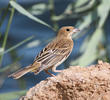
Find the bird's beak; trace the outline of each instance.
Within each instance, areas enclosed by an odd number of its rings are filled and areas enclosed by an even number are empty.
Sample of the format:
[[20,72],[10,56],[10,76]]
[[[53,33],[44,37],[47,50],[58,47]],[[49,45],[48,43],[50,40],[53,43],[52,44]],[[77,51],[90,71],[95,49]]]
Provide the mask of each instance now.
[[76,28],[73,30],[73,33],[79,32],[80,30]]

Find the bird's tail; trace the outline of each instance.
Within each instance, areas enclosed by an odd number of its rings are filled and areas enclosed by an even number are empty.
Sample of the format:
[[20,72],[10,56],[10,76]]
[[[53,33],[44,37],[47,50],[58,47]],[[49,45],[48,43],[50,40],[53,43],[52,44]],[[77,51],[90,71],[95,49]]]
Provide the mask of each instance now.
[[14,73],[13,73],[7,77],[13,77],[14,79],[18,79],[29,72],[30,72],[36,68],[37,67],[32,66],[28,66],[19,70]]

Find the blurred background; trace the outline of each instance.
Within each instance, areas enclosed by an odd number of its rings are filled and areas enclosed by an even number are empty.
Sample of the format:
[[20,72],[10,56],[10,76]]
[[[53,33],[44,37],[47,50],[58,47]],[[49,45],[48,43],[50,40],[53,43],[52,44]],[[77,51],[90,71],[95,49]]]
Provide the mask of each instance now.
[[9,74],[15,71],[21,67],[24,67],[32,63],[34,59],[40,50],[45,47],[45,45],[53,39],[57,34],[56,34],[59,28],[63,26],[70,26],[68,25],[74,26],[80,29],[81,30],[77,35],[73,37],[74,42],[75,42],[73,51],[70,56],[64,63],[60,65],[58,69],[64,69],[70,66],[71,65],[79,65],[83,67],[93,64],[97,63],[98,60],[102,60],[108,62],[110,62],[110,0],[0,0],[0,100],[16,100],[21,96],[25,94],[27,90],[41,81],[45,79],[49,76],[42,71],[40,74],[36,75],[36,76],[32,73],[27,74],[21,78],[17,80],[12,79],[7,77]]

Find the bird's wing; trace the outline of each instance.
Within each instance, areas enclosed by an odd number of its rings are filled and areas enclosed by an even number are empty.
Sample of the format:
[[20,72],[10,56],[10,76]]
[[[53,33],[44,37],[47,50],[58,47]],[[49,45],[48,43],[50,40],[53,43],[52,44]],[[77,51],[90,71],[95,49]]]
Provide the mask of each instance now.
[[64,45],[65,43],[60,45],[56,43],[56,45],[53,44],[55,43],[51,43],[45,47],[38,55],[35,60],[35,61],[40,62],[41,62],[42,65],[51,66],[52,66],[58,63],[63,60],[65,60],[68,56],[70,54],[71,50],[68,48],[71,48],[67,46],[69,45]]

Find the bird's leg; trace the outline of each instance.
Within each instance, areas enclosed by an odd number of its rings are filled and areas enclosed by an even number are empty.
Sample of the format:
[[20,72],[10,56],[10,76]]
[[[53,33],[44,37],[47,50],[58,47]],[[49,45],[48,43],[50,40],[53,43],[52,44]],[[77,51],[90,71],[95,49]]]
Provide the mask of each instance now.
[[[55,75],[54,75],[49,72],[48,73],[48,69],[44,69],[45,72],[51,76],[52,76],[51,79],[51,81],[55,82],[59,82],[58,83],[60,82],[56,79]],[[48,80],[48,82],[49,82],[49,81]]]
[[58,66],[53,66],[52,69],[53,72],[61,72],[63,70],[56,70],[56,67]]
[[56,75],[54,75],[47,71],[49,70],[45,69],[44,70],[45,72],[51,76],[54,77]]

